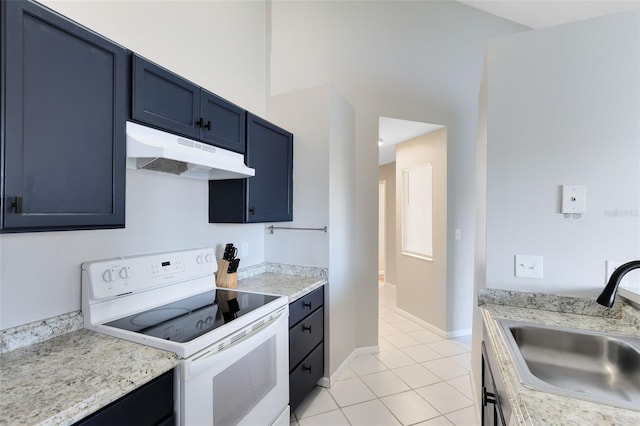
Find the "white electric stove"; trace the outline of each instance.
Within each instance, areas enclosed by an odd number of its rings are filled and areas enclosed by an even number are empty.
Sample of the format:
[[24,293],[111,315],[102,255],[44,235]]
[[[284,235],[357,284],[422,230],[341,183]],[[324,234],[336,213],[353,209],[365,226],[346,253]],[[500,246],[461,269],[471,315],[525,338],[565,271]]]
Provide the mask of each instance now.
[[82,263],[82,306],[85,328],[113,336],[176,353],[181,359],[176,372],[176,411],[180,425],[250,425],[289,424],[288,389],[288,298],[280,296],[216,288],[215,277],[217,266],[214,249],[205,248],[166,253],[124,257]]

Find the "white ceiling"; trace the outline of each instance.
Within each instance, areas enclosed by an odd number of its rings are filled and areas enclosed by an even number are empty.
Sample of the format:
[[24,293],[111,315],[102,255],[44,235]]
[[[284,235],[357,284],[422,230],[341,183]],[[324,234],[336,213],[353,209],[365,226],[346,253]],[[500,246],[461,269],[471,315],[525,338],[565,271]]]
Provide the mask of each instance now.
[[635,9],[640,9],[640,0],[456,0],[461,3],[526,26],[537,29],[568,23]]
[[[534,29],[538,29],[636,9],[640,9],[640,0],[456,0],[461,3]],[[395,161],[395,144],[438,129],[444,126],[380,117],[379,126],[379,137],[383,139],[384,143],[379,149],[379,165],[386,164]]]
[[379,138],[382,139],[382,146],[379,147],[379,165],[390,163],[395,161],[395,145],[399,143],[436,130],[445,127],[442,125],[438,125],[384,117],[379,117]]

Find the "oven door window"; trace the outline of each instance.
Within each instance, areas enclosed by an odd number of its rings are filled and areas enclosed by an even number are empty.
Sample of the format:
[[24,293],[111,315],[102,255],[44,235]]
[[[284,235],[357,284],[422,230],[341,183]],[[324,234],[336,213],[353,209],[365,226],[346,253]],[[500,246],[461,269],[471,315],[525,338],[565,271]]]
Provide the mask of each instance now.
[[236,425],[277,385],[276,336],[273,336],[214,377],[212,381],[213,391],[213,410],[214,426]]

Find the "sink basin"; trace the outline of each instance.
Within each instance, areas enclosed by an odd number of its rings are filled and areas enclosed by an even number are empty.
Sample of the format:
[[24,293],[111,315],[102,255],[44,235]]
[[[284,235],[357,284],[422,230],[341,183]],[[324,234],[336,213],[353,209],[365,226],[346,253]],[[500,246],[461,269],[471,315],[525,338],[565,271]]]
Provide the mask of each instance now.
[[526,386],[534,389],[609,405],[640,411],[640,337],[610,334],[597,332],[507,320],[497,320],[503,331],[521,382]]

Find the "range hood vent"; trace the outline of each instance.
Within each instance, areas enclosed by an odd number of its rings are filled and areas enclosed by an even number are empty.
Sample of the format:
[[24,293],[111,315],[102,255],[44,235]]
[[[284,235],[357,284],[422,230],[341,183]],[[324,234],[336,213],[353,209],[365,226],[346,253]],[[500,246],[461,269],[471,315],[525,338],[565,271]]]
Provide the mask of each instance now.
[[244,155],[168,133],[131,122],[126,122],[127,146],[127,167],[162,172],[190,178],[205,180],[215,180],[245,178],[255,176],[255,170],[246,166],[244,162]]

